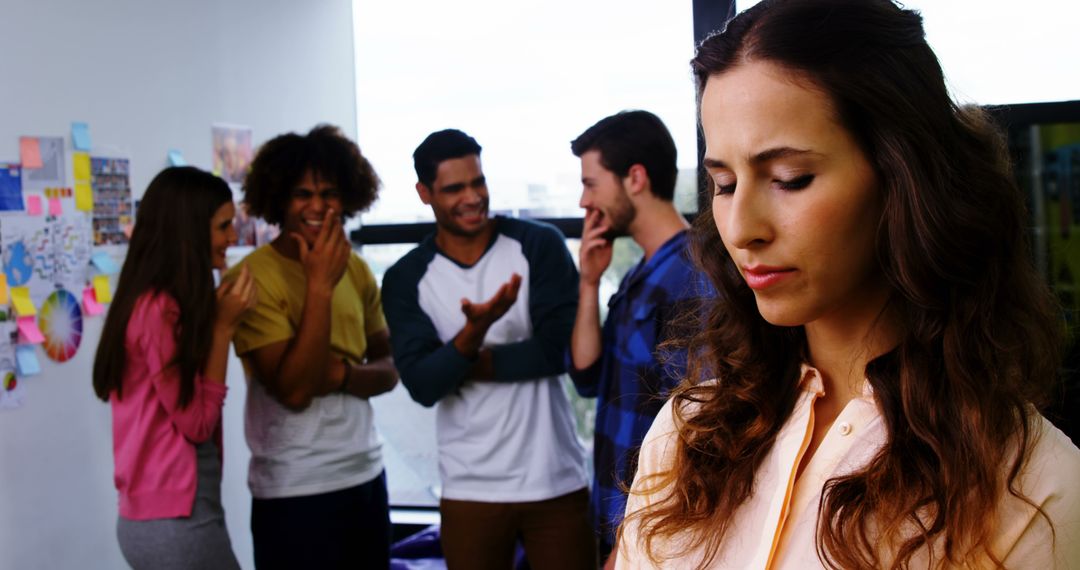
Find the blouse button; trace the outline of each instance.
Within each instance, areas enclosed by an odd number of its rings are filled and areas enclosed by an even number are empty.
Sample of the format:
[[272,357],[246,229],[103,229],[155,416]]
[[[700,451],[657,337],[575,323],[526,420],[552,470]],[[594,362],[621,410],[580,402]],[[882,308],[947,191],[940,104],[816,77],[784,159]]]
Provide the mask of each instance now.
[[846,436],[850,434],[852,430],[852,425],[847,422],[841,422],[838,427],[839,431],[842,436]]

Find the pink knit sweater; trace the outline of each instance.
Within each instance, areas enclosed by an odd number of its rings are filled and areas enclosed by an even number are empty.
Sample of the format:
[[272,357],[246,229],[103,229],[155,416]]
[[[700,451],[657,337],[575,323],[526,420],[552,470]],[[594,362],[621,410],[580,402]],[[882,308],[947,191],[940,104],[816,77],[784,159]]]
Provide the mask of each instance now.
[[180,382],[178,368],[166,366],[175,352],[174,326],[179,316],[179,307],[169,295],[147,293],[138,298],[126,331],[127,362],[122,380],[123,398],[111,397],[115,470],[114,478],[119,494],[119,514],[128,519],[141,520],[190,516],[194,501],[197,480],[196,445],[213,438],[221,451],[221,413],[227,389],[223,384],[215,383],[200,375],[195,378],[194,398],[184,409],[178,406]]

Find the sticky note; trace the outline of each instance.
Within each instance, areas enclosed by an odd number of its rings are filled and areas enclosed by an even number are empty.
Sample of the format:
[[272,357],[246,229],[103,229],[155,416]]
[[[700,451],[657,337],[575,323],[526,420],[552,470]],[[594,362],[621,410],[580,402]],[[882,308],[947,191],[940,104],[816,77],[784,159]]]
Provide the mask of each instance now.
[[187,166],[187,163],[182,154],[179,150],[175,149],[170,149],[168,152],[168,158],[170,166]]
[[41,197],[37,195],[30,195],[26,197],[27,203],[27,214],[36,216],[42,214],[42,210]]
[[38,327],[36,316],[21,316],[17,318],[17,325],[19,333],[19,343],[24,344],[40,344],[45,341],[44,336]]
[[74,152],[73,155],[74,179],[77,181],[90,181],[91,177],[91,163],[89,154],[84,152]]
[[81,151],[89,151],[91,146],[91,141],[88,124],[84,122],[72,122],[72,135],[73,149]]
[[18,345],[16,348],[16,357],[19,376],[32,376],[40,373],[41,369],[33,345]]
[[0,305],[7,305],[9,302],[9,291],[6,273],[0,271]]
[[98,315],[104,312],[104,307],[99,303],[97,301],[94,289],[91,287],[84,288],[83,297],[84,314],[90,316]]
[[27,316],[36,315],[36,309],[30,297],[29,288],[24,286],[19,287],[12,287],[10,290],[12,299],[16,312],[20,316]]
[[112,301],[112,298],[109,279],[108,275],[98,275],[93,278],[93,286],[96,296],[97,301],[100,303],[108,303]]
[[93,196],[91,187],[88,182],[75,182],[75,192],[76,208],[79,210],[88,212],[93,210]]
[[62,207],[59,196],[53,196],[48,199],[49,209],[48,211],[50,216],[58,216],[62,214]]
[[115,274],[119,272],[119,267],[109,255],[103,252],[97,252],[92,255],[91,262],[99,272],[110,275]]
[[20,137],[20,152],[22,167],[25,168],[38,169],[43,167],[39,139],[35,137]]

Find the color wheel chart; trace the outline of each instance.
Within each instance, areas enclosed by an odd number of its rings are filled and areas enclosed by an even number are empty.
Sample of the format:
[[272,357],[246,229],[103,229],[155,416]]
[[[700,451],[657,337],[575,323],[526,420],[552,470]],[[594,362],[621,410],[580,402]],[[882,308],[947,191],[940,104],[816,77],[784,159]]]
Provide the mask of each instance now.
[[39,326],[45,338],[43,347],[48,357],[57,362],[65,362],[74,356],[77,351],[81,341],[83,326],[82,312],[78,301],[73,294],[66,290],[61,289],[52,292],[43,304],[39,312]]

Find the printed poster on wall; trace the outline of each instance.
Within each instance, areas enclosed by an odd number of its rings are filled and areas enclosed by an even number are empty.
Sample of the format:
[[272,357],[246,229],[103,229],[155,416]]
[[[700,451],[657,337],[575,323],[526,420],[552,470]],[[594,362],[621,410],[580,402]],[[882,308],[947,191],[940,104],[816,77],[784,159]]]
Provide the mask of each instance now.
[[66,164],[64,160],[64,139],[60,137],[37,137],[42,166],[38,168],[23,167],[22,172],[22,190],[27,191],[39,191],[48,188],[66,187]]
[[234,192],[234,199],[236,203],[236,213],[233,224],[237,234],[237,246],[259,246],[272,242],[280,233],[279,226],[267,223],[264,219],[251,216],[248,212],[246,206]]
[[212,128],[212,142],[213,172],[231,184],[242,184],[247,173],[253,157],[252,136],[252,128],[244,126],[221,124],[214,124]]
[[49,222],[54,248],[54,272],[53,281],[56,286],[72,292],[81,292],[90,278],[90,262],[92,253],[91,224],[89,216],[81,212],[71,212],[54,218]]
[[130,228],[134,221],[128,159],[91,157],[91,185],[93,189],[93,245],[128,244],[128,238],[125,229]]
[[43,215],[6,216],[0,220],[0,248],[4,271],[6,275],[9,287],[28,287],[31,299],[38,308],[55,288],[54,277],[56,272],[55,259],[55,247],[50,232],[50,221]]
[[24,209],[24,205],[22,192],[21,169],[18,164],[12,164],[0,163],[0,210],[9,211],[20,211]]

